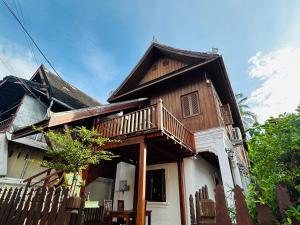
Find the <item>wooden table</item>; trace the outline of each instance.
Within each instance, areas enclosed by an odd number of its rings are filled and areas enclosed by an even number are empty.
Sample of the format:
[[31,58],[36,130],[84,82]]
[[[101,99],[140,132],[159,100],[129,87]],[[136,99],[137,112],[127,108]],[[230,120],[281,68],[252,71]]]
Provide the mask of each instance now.
[[[128,225],[131,217],[134,221],[136,217],[136,211],[132,210],[120,210],[118,211],[109,211],[109,215],[110,219],[109,220],[112,225],[112,222],[113,218],[121,218],[125,219],[125,224]],[[148,219],[148,225],[151,225],[151,215],[152,211],[150,210],[146,210],[146,215]]]

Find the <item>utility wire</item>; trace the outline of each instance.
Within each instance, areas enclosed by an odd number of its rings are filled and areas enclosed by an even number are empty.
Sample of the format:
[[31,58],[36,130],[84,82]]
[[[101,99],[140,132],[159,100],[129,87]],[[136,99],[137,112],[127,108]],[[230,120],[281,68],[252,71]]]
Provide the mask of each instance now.
[[58,76],[61,78],[57,71],[56,71],[54,67],[48,59],[43,52],[39,47],[30,34],[24,26],[20,20],[11,8],[7,3],[5,0],[2,0],[2,2],[12,15],[17,21],[23,30],[28,36],[40,53],[46,61],[57,75]]
[[[25,20],[23,14],[21,6],[17,0],[13,0],[14,5],[16,10],[17,15],[20,20],[24,24],[24,28],[26,25]],[[23,32],[25,40],[26,40],[26,43],[31,53],[31,55],[37,66],[39,64],[37,59],[35,55],[34,49],[26,34]]]

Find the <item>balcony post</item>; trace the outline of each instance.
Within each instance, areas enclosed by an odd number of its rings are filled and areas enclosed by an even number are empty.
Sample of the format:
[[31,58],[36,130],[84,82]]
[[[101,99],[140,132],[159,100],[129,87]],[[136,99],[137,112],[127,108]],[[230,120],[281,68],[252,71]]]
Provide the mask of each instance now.
[[182,225],[186,225],[186,206],[185,191],[184,174],[184,170],[183,159],[181,158],[179,158],[177,162],[178,171],[178,175],[179,191],[180,208],[181,224]]
[[145,200],[146,194],[146,162],[147,148],[146,144],[143,140],[139,145],[139,162],[138,169],[138,192],[137,207],[137,211],[136,224],[139,225],[144,225],[145,223],[145,216],[146,198]]
[[157,122],[158,130],[164,131],[163,130],[163,108],[162,99],[159,99],[157,105]]

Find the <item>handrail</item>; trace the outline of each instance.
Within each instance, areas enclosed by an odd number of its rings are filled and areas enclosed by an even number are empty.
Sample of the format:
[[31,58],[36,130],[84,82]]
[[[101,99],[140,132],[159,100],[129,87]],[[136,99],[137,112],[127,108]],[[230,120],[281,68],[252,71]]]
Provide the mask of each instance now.
[[94,127],[98,132],[101,136],[111,138],[126,135],[132,135],[140,132],[144,132],[159,131],[163,132],[180,143],[185,145],[187,147],[194,150],[194,137],[193,133],[188,130],[175,116],[164,107],[161,100],[158,103],[136,111],[125,114],[119,117],[113,118],[108,119],[103,121],[95,121]]
[[[59,178],[60,177],[58,175],[63,171],[55,171],[51,173],[52,168],[49,168],[28,178],[24,180],[23,179],[23,183],[27,183],[28,188],[29,187],[34,186],[38,184],[43,182],[44,187],[45,186],[48,185]],[[45,174],[46,176],[37,181],[33,183],[32,184],[33,179],[34,179],[44,174]],[[51,177],[55,176],[56,174],[58,177],[54,178],[55,179],[50,180]]]
[[176,117],[163,106],[162,108],[163,114],[162,112],[163,118],[163,127],[165,132],[167,132],[180,142],[184,143],[186,146],[192,149],[194,149],[194,137],[193,133],[188,130]]
[[156,117],[156,105],[154,105],[140,110],[125,114],[119,117],[114,118],[99,122],[95,123],[95,128],[98,132],[100,134],[105,137],[115,137],[143,131],[149,130],[153,129],[157,127],[156,122],[157,118]]

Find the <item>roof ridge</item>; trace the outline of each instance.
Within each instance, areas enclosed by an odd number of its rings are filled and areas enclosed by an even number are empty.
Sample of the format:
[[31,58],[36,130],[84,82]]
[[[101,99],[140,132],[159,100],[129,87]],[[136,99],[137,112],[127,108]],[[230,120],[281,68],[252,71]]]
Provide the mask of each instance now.
[[58,76],[45,68],[44,67],[45,72],[45,76],[46,76],[50,86],[53,86],[49,83],[51,83],[48,78],[52,79],[51,78],[51,77],[58,80],[60,82],[62,82],[62,85],[65,85],[66,91],[62,90],[59,90],[76,100],[80,103],[86,104],[85,103],[75,98],[74,97],[73,95],[68,92],[69,91],[73,91],[68,89],[71,88],[78,93],[79,93],[85,97],[88,98],[96,104],[102,105],[101,104],[99,101],[92,97],[87,94],[72,84],[68,82],[59,76]]
[[163,44],[156,42],[151,43],[156,47],[165,49],[169,51],[180,52],[187,54],[189,54],[191,56],[198,56],[196,57],[203,56],[210,56],[215,57],[220,55],[218,54],[207,52],[202,52],[190,50],[187,50],[171,46]]

